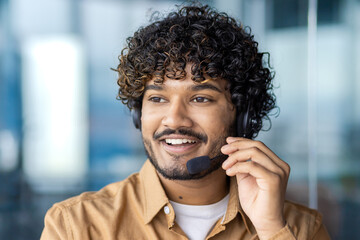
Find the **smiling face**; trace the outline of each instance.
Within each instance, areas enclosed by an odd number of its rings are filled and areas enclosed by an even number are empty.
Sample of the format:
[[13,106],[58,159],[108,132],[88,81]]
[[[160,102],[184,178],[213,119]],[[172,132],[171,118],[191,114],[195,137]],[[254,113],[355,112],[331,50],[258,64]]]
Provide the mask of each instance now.
[[203,83],[195,83],[191,78],[189,67],[186,67],[187,76],[181,80],[174,80],[165,78],[163,84],[154,84],[153,80],[147,82],[142,103],[141,130],[145,149],[150,160],[160,174],[166,178],[176,180],[199,179],[218,169],[221,165],[221,160],[212,162],[211,168],[195,175],[190,175],[186,168],[186,162],[191,159],[200,156],[206,155],[212,158],[220,154],[220,148],[226,143],[225,140],[227,136],[233,135],[233,124],[235,120],[235,108],[231,102],[226,80],[210,80]]

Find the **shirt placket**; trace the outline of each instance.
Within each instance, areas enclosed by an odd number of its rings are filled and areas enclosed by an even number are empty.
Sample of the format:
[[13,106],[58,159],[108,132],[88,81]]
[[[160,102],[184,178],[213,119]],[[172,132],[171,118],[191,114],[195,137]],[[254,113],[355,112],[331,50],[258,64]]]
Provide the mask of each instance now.
[[213,237],[226,229],[226,228],[225,224],[224,224],[222,219],[219,219],[208,236],[207,235],[206,240],[207,240],[212,237]]
[[165,205],[163,209],[164,212],[167,220],[168,228],[170,230],[174,227],[175,223],[175,213],[171,205],[169,203]]
[[179,236],[179,239],[183,239],[185,240],[189,239],[187,237],[179,227],[175,223],[175,212],[173,208],[170,203],[168,203],[164,206],[163,210],[165,214],[169,230],[174,232],[175,233]]

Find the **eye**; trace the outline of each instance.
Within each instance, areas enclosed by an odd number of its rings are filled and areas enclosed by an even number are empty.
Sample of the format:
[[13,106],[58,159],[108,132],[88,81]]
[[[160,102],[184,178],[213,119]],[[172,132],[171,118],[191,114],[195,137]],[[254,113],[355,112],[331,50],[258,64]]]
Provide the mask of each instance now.
[[160,97],[151,97],[150,96],[149,101],[157,103],[164,103],[165,101],[166,100]]
[[204,103],[212,101],[208,98],[204,97],[196,97],[191,101],[198,103]]

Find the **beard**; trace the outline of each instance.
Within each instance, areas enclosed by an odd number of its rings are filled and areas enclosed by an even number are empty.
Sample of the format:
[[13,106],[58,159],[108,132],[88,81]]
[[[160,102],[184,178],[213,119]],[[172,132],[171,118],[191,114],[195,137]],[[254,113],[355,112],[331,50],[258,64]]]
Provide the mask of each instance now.
[[[172,180],[192,180],[199,179],[203,178],[208,175],[220,168],[222,164],[226,157],[217,157],[222,154],[220,148],[226,144],[226,137],[230,136],[234,136],[234,129],[235,128],[231,127],[223,132],[215,141],[210,144],[211,151],[207,154],[210,158],[214,158],[211,162],[210,168],[195,174],[190,174],[187,169],[185,165],[179,164],[175,164],[179,163],[181,158],[185,158],[187,156],[179,155],[170,155],[171,161],[175,163],[169,167],[160,166],[150,140],[143,138],[144,145],[146,154],[149,160],[155,168],[157,172],[165,178]],[[196,137],[200,140],[206,143],[208,139],[206,135],[196,133],[189,129],[184,129],[174,130],[168,129],[160,133],[155,133],[153,137],[153,141],[164,135],[174,133],[186,136]]]

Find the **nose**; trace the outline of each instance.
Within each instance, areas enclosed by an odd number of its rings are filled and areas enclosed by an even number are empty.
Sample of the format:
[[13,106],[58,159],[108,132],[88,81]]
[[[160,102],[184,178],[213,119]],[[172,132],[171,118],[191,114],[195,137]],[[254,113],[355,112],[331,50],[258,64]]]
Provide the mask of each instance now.
[[170,103],[168,108],[165,110],[163,119],[162,120],[162,125],[168,128],[173,129],[177,129],[183,127],[188,127],[186,128],[192,127],[193,123],[191,119],[187,104],[179,98],[179,99],[174,100]]

